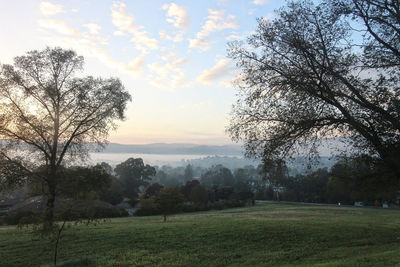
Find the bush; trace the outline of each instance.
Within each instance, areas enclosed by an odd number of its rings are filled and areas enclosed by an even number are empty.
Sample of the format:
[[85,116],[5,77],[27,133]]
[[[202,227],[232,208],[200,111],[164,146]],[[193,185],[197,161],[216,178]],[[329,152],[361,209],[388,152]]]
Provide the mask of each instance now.
[[183,212],[188,212],[205,211],[210,210],[209,205],[205,204],[206,205],[200,204],[196,204],[188,202],[187,202],[183,204],[182,209]]
[[220,200],[216,202],[210,204],[210,208],[215,210],[219,210],[236,207],[241,207],[245,206],[245,202],[235,199],[232,199],[228,200]]
[[135,212],[135,215],[140,216],[147,216],[156,215],[160,214],[158,209],[157,205],[154,200],[154,197],[150,197],[152,198],[141,198],[139,204],[140,208]]
[[91,218],[107,218],[124,217],[128,216],[128,212],[124,209],[123,208],[111,207],[95,207],[92,211],[93,217]]
[[84,219],[96,219],[105,218],[124,217],[129,215],[126,210],[122,208],[116,207],[104,202],[95,200],[91,201],[87,200],[75,200],[70,202],[67,201],[62,203],[58,206],[56,206],[56,220],[63,220],[67,215],[67,220]]
[[5,224],[12,225],[16,225],[22,223],[35,223],[37,220],[37,213],[35,213],[32,211],[22,210],[18,210],[4,217],[4,220]]

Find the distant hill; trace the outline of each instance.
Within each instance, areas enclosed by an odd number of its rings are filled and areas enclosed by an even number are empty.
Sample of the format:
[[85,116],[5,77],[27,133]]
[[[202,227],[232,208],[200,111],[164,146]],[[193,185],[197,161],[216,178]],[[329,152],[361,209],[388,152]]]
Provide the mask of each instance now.
[[170,154],[193,155],[205,155],[236,156],[243,156],[243,149],[238,145],[223,145],[219,146],[213,145],[203,145],[178,143],[172,144],[161,143],[157,143],[141,145],[134,144],[128,145],[113,143],[109,143],[103,151],[100,152],[105,153],[127,153],[150,154]]

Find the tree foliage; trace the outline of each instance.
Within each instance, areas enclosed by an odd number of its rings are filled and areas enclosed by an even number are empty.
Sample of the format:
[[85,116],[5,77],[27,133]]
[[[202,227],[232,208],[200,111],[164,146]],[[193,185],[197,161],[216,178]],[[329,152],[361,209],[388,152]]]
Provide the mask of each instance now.
[[144,164],[143,159],[139,158],[130,158],[125,161],[117,165],[114,170],[117,176],[120,180],[123,185],[124,189],[124,196],[131,198],[137,198],[140,192],[140,186],[147,186],[152,176],[156,175],[156,171],[155,168],[147,164]]
[[154,200],[157,206],[159,211],[164,217],[164,223],[166,220],[166,216],[178,212],[183,204],[185,199],[183,195],[180,191],[180,187],[170,187],[168,188],[164,188],[159,191],[157,195],[154,196],[155,200]]
[[[84,158],[91,144],[103,145],[110,130],[116,127],[115,121],[124,119],[124,113],[127,103],[131,98],[119,80],[115,78],[106,79],[90,77],[77,77],[78,72],[83,68],[83,57],[77,56],[74,51],[57,48],[47,48],[42,51],[31,51],[23,56],[15,57],[13,65],[2,65],[0,72],[0,102],[2,106],[0,113],[0,136],[2,140],[0,152],[1,159],[10,163],[15,164],[26,173],[25,178],[41,179],[46,185],[48,198],[45,219],[51,226],[53,218],[54,202],[59,183],[63,176],[61,171],[68,161],[79,158]],[[32,171],[40,166],[45,170],[38,174]],[[20,150],[20,155],[15,155],[16,150]],[[21,178],[17,174],[13,177]]]
[[400,67],[400,15],[399,2],[383,0],[324,1],[318,5],[306,0],[290,2],[284,7],[278,10],[274,19],[261,18],[255,33],[248,38],[247,46],[240,42],[231,43],[229,55],[235,60],[241,72],[237,85],[240,89],[237,102],[233,110],[231,123],[228,131],[234,140],[244,140],[247,155],[267,158],[278,158],[296,153],[303,147],[307,147],[311,153],[322,138],[338,136],[350,141],[353,147],[381,158],[399,174],[398,161],[400,157],[400,102],[399,89]]

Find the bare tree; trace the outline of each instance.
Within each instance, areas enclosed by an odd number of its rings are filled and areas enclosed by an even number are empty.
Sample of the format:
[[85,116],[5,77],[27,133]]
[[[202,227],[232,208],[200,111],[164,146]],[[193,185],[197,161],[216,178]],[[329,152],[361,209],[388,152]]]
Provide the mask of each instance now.
[[228,130],[234,140],[244,140],[247,155],[268,158],[279,158],[294,154],[299,147],[311,145],[311,149],[324,137],[346,137],[357,150],[379,156],[399,175],[398,161],[400,157],[400,98],[399,93],[400,63],[400,14],[398,1],[381,0],[325,1],[318,6],[307,0],[290,2],[284,7],[278,10],[274,19],[259,19],[258,29],[248,39],[247,46],[240,42],[231,43],[229,55],[234,59],[242,72],[238,81],[239,93],[237,102],[233,109],[231,123]]
[[[0,154],[3,161],[2,168],[10,170],[10,166],[18,166],[19,170],[23,171],[23,175],[12,175],[11,171],[0,176],[1,182],[10,184],[22,182],[27,179],[41,179],[46,183],[47,205],[44,218],[45,226],[52,226],[54,217],[53,210],[59,182],[63,177],[63,166],[69,160],[87,156],[89,144],[103,145],[111,129],[116,127],[115,121],[124,119],[124,113],[127,103],[132,98],[117,78],[104,79],[89,77],[76,77],[77,72],[82,70],[84,59],[73,51],[59,48],[47,48],[42,51],[30,51],[26,55],[15,58],[14,65],[2,65],[0,75],[0,135],[2,139]],[[29,151],[28,155],[22,156],[14,151]],[[41,172],[34,172],[40,166]]]

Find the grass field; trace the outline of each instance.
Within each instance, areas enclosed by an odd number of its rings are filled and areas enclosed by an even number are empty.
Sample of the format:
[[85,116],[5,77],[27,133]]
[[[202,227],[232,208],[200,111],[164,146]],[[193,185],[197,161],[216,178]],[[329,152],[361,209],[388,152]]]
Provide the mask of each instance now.
[[[65,262],[87,257],[98,266],[294,266],[400,266],[400,210],[390,210],[341,207],[324,207],[265,203],[251,207],[231,209],[227,210],[180,214],[169,217],[167,223],[163,223],[160,216],[113,219],[95,226],[74,226],[67,229],[60,245],[59,262]],[[46,242],[34,236],[27,230],[19,230],[14,227],[0,227],[0,266],[36,266],[52,263],[52,250]]]

